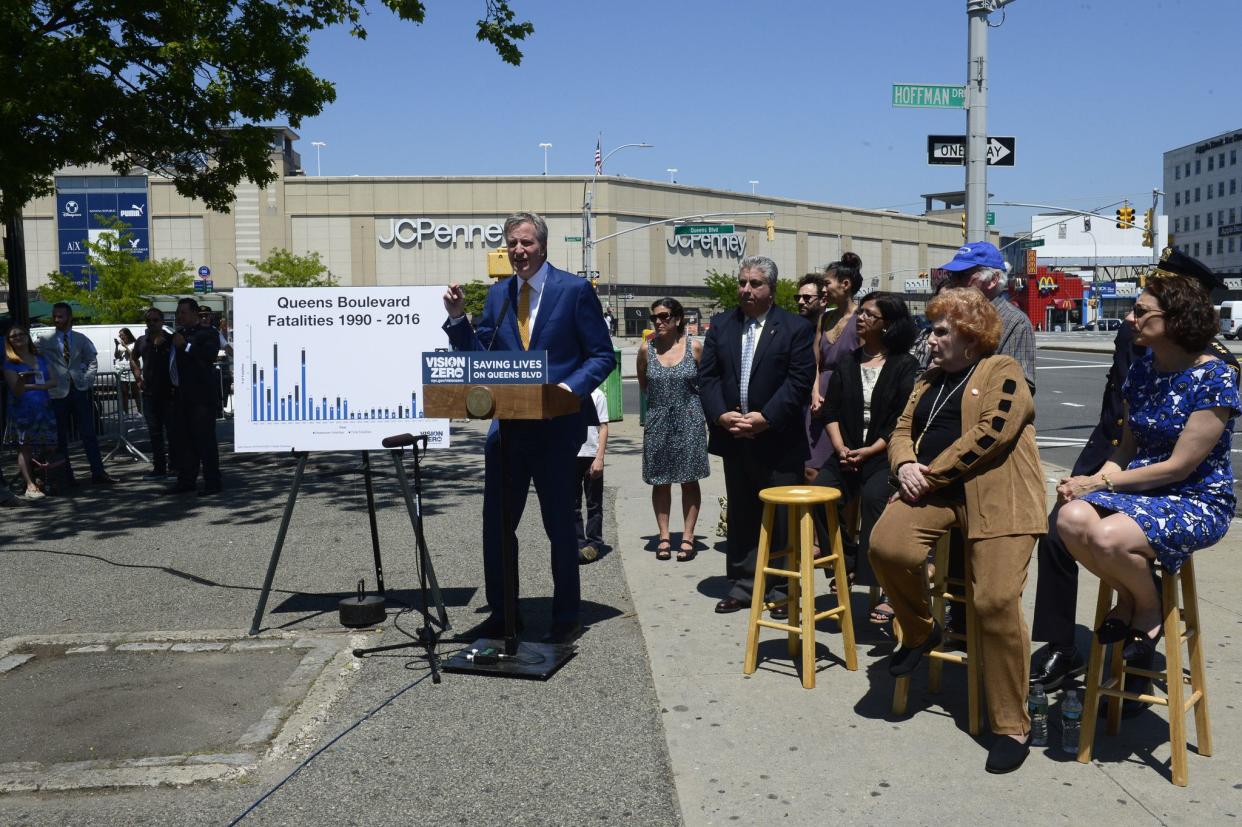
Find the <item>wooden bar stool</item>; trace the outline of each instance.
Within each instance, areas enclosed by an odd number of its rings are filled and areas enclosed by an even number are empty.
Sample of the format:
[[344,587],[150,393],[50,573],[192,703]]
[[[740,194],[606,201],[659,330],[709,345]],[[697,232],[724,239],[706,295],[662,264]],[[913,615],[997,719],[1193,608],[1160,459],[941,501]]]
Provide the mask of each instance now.
[[[747,637],[744,674],[753,674],[757,668],[759,627],[783,630],[788,633],[788,650],[791,657],[797,657],[801,638],[802,683],[805,688],[815,688],[815,627],[818,620],[837,617],[841,629],[847,668],[852,671],[858,669],[848,583],[845,571],[842,541],[838,524],[836,504],[841,495],[837,489],[820,486],[796,485],[763,489],[759,495],[764,504]],[[815,612],[814,576],[817,570],[831,565],[835,575],[837,606],[822,612]],[[831,552],[815,560],[813,553],[815,533],[811,510],[817,507],[825,508]],[[777,505],[788,506],[788,544],[784,549],[773,552],[770,547]],[[766,601],[768,575],[788,578],[788,598],[771,604]],[[782,605],[788,606],[788,623],[762,618],[763,610]],[[787,569],[770,566],[772,559],[784,556]]]
[[[1089,763],[1092,754],[1100,696],[1108,698],[1107,734],[1117,735],[1120,731],[1123,698],[1168,706],[1172,782],[1181,787],[1188,783],[1186,713],[1194,709],[1198,754],[1211,757],[1212,744],[1207,702],[1206,673],[1203,654],[1193,555],[1174,574],[1164,570],[1161,578],[1166,667],[1164,671],[1145,670],[1126,666],[1122,657],[1124,642],[1112,645],[1110,673],[1106,679],[1102,676],[1105,647],[1093,635],[1087,672],[1084,678],[1086,689],[1078,762]],[[1125,691],[1125,680],[1130,674],[1164,682],[1167,697]],[[1112,607],[1113,590],[1101,581],[1094,627],[1099,628]],[[1184,642],[1188,648],[1189,675],[1184,674],[1181,647]],[[1179,609],[1178,592],[1179,583],[1182,604]],[[1185,691],[1185,683],[1190,685],[1189,696]]]
[[[968,730],[971,735],[979,735],[981,728],[980,703],[982,695],[982,675],[979,657],[975,642],[979,640],[978,621],[974,606],[972,581],[968,556],[964,578],[949,578],[950,539],[947,532],[937,542],[933,559],[935,571],[930,584],[932,615],[944,630],[944,639],[940,645],[928,653],[928,689],[935,694],[940,691],[944,662],[965,665],[967,673],[968,712]],[[896,679],[891,713],[895,716],[906,715],[911,675],[906,675]],[[955,603],[963,606],[966,613],[966,635],[947,630],[948,608]],[[966,653],[945,650],[946,644],[953,640],[964,642]],[[900,633],[894,618],[894,632]]]

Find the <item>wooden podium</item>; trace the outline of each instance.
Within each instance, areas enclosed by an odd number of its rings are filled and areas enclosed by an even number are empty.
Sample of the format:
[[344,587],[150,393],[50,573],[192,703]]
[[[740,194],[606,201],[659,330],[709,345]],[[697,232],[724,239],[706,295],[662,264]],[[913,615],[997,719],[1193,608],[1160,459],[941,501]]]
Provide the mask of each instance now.
[[[423,384],[423,416],[430,418],[459,419],[493,419],[497,421],[501,480],[501,559],[504,596],[504,641],[481,638],[468,649],[458,653],[444,665],[445,671],[539,679],[547,679],[575,654],[577,646],[518,642],[516,630],[517,596],[517,566],[512,540],[513,528],[507,446],[510,435],[510,424],[515,421],[548,419],[580,412],[582,401],[572,392],[554,384]],[[492,650],[499,654],[494,663],[490,655]]]

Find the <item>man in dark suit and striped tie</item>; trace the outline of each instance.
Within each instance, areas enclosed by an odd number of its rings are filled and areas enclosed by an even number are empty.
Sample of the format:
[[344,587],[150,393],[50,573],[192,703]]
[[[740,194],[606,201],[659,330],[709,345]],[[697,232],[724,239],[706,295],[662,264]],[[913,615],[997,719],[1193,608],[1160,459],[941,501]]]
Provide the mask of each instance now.
[[726,571],[731,591],[716,605],[716,613],[730,613],[749,606],[753,584],[762,506],[757,494],[765,487],[802,483],[804,462],[809,455],[804,416],[815,374],[812,326],[805,319],[774,306],[778,269],[772,258],[754,255],[741,260],[738,278],[738,308],[716,315],[705,338],[700,365],[701,399],[710,428],[709,451],[723,458],[728,505],[726,551]]

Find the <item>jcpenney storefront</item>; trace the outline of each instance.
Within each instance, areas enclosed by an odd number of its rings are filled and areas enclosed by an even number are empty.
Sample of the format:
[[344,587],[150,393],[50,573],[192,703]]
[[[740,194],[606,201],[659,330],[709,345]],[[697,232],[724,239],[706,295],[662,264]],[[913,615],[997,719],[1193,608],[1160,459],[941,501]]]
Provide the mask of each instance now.
[[[549,221],[549,261],[568,271],[583,271],[583,196],[590,179],[578,176],[482,177],[309,177],[295,173],[291,161],[285,174],[266,190],[243,185],[230,214],[213,213],[176,193],[169,181],[145,176],[116,177],[104,169],[73,170],[61,178],[78,193],[115,192],[104,208],[143,210],[140,245],[151,258],[183,258],[200,278],[212,280],[215,290],[229,289],[253,269],[247,262],[280,247],[297,253],[318,252],[342,285],[425,285],[488,279],[488,253],[502,249],[504,217],[519,210],[537,211]],[[907,281],[951,258],[961,240],[957,219],[898,214],[647,181],[601,177],[594,185],[593,235],[598,239],[591,262],[601,296],[622,322],[627,307],[646,307],[655,296],[672,295],[709,314],[703,281],[709,271],[733,273],[743,255],[771,255],[787,278],[822,268],[849,249],[861,255],[868,289],[903,290]],[[51,270],[80,267],[81,219],[66,220],[70,191],[33,202],[24,213],[30,286],[37,287]],[[673,226],[652,221],[717,213],[711,232],[677,234]],[[775,236],[768,240],[765,224],[767,211],[775,215]]]

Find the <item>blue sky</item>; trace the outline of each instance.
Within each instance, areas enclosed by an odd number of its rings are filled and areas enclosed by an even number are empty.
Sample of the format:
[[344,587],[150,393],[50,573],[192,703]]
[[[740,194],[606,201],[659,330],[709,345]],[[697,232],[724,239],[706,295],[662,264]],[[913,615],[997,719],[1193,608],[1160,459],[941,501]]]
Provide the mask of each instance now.
[[[748,192],[753,178],[763,194],[854,206],[922,212],[920,193],[962,189],[962,170],[926,165],[926,135],[964,133],[965,112],[891,108],[892,82],[962,83],[965,77],[967,24],[964,0],[772,2],[512,2],[519,15],[535,24],[521,67],[507,65],[473,35],[483,0],[429,0],[425,25],[402,24],[378,3],[369,18],[369,38],[360,42],[338,29],[313,38],[310,66],[337,86],[338,101],[299,128],[304,168],[315,173],[314,140],[326,141],[321,164],[325,175],[535,174],[543,169],[542,141],[550,142],[550,174],[589,174],[598,132],[605,148],[646,140],[654,149],[626,149],[614,155],[604,172],[665,181],[672,166],[680,183]],[[1151,187],[1162,186],[1161,152],[1242,125],[1242,99],[1236,60],[1242,12],[1239,0],[1019,0],[991,17],[1002,25],[990,30],[991,86],[989,134],[1017,136],[1017,167],[991,170],[988,187],[995,199],[1097,208],[1126,198],[1149,205]],[[1006,232],[1026,226],[1029,210],[998,208],[998,229]]]

